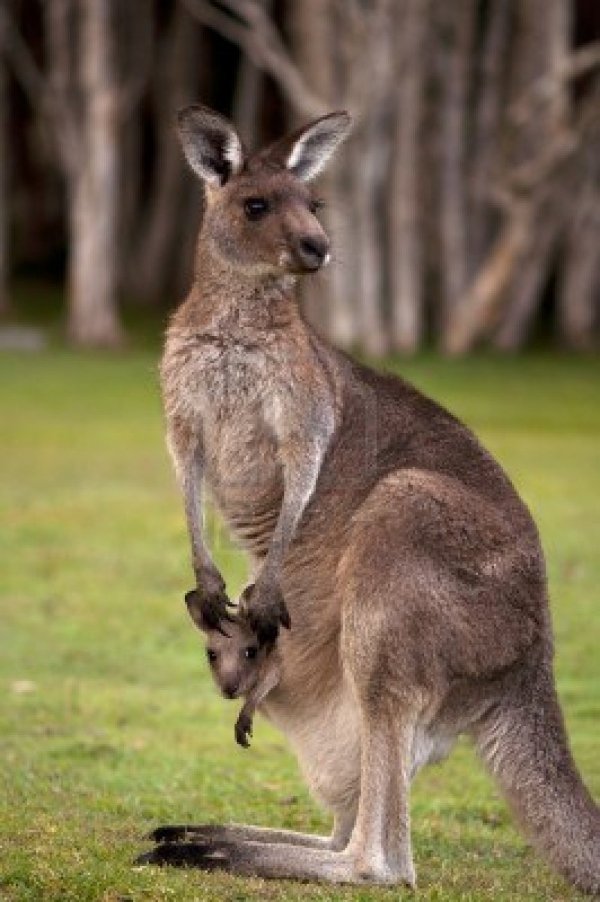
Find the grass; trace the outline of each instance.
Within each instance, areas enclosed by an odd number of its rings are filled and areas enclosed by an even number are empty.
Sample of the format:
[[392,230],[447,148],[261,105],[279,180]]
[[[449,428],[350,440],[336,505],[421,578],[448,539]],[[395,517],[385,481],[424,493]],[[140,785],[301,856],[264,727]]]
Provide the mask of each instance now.
[[[255,899],[392,900],[399,890],[350,889],[238,879],[221,874],[132,868],[133,857],[146,847],[142,837],[154,825],[171,822],[238,820],[309,830],[328,830],[329,818],[311,802],[283,738],[260,720],[249,753],[234,745],[232,728],[237,708],[221,702],[209,683],[200,640],[184,613],[182,594],[191,585],[183,518],[163,444],[154,350],[141,349],[122,356],[80,355],[56,347],[34,356],[0,355],[0,523],[0,783],[0,898],[8,900],[105,900],[250,900]],[[600,548],[600,361],[538,355],[514,360],[484,357],[456,363],[424,357],[397,368],[471,424],[503,463],[534,512],[547,553],[557,644],[558,683],[576,758],[591,791],[600,796],[599,716]],[[575,899],[579,896],[546,868],[521,839],[494,787],[465,742],[444,765],[424,771],[416,781],[412,798],[413,834],[421,900]],[[244,563],[215,525],[212,542],[234,592],[244,578]]]

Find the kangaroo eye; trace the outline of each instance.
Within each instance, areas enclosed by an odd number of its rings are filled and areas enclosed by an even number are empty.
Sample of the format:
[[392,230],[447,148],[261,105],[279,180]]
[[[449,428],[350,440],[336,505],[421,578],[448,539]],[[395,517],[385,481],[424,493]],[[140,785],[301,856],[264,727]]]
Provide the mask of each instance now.
[[206,654],[207,658],[210,663],[214,663],[215,662],[217,658],[217,654],[214,650],[210,649],[207,649]]
[[309,211],[314,215],[325,206],[324,200],[316,198],[310,201],[309,206]]
[[246,648],[244,653],[246,658],[251,660],[256,658],[259,649],[255,646],[250,647]]
[[247,218],[252,221],[256,221],[266,214],[269,210],[269,205],[266,199],[262,198],[249,198],[244,203],[244,210]]

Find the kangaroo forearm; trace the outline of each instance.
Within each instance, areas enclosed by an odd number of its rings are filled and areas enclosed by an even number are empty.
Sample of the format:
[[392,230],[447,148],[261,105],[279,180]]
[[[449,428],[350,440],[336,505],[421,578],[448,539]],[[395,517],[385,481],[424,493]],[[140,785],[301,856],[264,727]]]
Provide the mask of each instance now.
[[185,505],[188,532],[190,544],[192,564],[197,584],[201,585],[210,575],[215,575],[218,571],[204,539],[204,531],[201,510],[201,502],[195,500]]
[[204,457],[202,436],[198,425],[192,424],[189,420],[176,416],[170,416],[168,420],[167,445],[171,456],[183,501],[193,567],[198,585],[203,571],[215,569],[203,536],[202,493],[202,486],[204,471]]
[[273,643],[277,637],[280,624],[289,629],[291,621],[283,596],[281,574],[286,552],[294,537],[299,523],[314,492],[329,436],[318,433],[310,444],[301,443],[299,450],[291,441],[285,446],[282,454],[284,466],[284,495],[277,523],[261,570],[253,587],[241,599],[250,626],[256,632],[260,644]]
[[284,467],[284,495],[278,520],[267,553],[262,570],[264,577],[271,576],[277,579],[281,570],[286,553],[295,535],[301,519],[314,493],[326,447],[325,436],[322,441],[315,442],[295,454]]
[[216,572],[216,568],[204,539],[204,530],[202,504],[202,486],[203,468],[200,454],[197,450],[193,457],[185,461],[180,468],[180,486],[183,497],[186,522],[190,544],[192,563],[198,586],[202,583],[208,573]]
[[190,540],[192,561],[195,576],[196,588],[187,593],[185,598],[189,613],[198,627],[202,629],[214,628],[219,630],[221,620],[226,618],[226,607],[228,600],[225,589],[225,583],[213,561],[204,541],[203,532],[201,488],[203,472],[201,446],[197,436],[192,440],[188,438],[184,447],[186,453],[177,452],[177,445],[172,442],[172,449],[175,460],[178,478],[183,496],[188,531]]

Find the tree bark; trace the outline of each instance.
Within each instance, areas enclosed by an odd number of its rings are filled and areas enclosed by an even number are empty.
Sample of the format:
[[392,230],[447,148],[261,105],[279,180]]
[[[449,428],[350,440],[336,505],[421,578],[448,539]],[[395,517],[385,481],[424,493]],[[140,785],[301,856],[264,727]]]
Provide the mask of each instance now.
[[384,326],[382,296],[382,274],[383,270],[382,241],[376,204],[380,171],[378,156],[380,149],[378,145],[381,134],[380,126],[375,120],[365,127],[360,141],[356,142],[354,149],[356,155],[354,167],[355,185],[355,211],[357,219],[357,235],[358,245],[356,250],[359,262],[359,302],[358,315],[360,344],[372,356],[381,356],[389,350],[389,336]]
[[444,64],[442,72],[441,147],[441,210],[442,324],[443,331],[465,291],[467,282],[467,213],[465,173],[468,93],[472,63],[472,50],[475,20],[475,0],[461,0],[461,2],[445,4],[442,11],[442,40],[446,46],[442,50]]
[[596,343],[600,313],[600,198],[597,147],[590,162],[587,177],[582,178],[580,189],[574,203],[574,210],[568,226],[563,259],[557,290],[557,331],[560,342],[570,350],[583,351],[592,349]]
[[[551,77],[560,88],[551,92],[549,98],[533,106],[529,119],[519,129],[515,137],[509,165],[518,166],[543,157],[547,150],[562,139],[569,119],[569,94],[566,81],[560,79],[559,73],[569,52],[570,33],[569,0],[530,0],[517,6],[518,16],[515,56],[513,95],[517,98],[525,95],[540,78]],[[540,304],[564,221],[560,203],[538,202],[538,210],[533,220],[528,243],[508,291],[504,316],[494,340],[495,347],[507,351],[512,351],[522,346],[526,340]]]
[[83,97],[85,149],[71,194],[69,280],[69,335],[76,345],[113,347],[120,344],[123,338],[116,305],[117,269],[116,234],[119,178],[118,159],[118,101],[114,67],[110,0],[85,0],[80,27],[80,74]]
[[528,210],[515,211],[502,230],[464,298],[457,306],[443,336],[443,352],[453,355],[463,354],[471,350],[477,340],[490,332],[496,321],[504,292],[512,276],[525,247],[529,225]]
[[550,259],[556,246],[561,224],[561,220],[557,213],[542,207],[531,226],[523,251],[521,262],[516,268],[510,304],[494,337],[493,344],[497,349],[507,352],[516,351],[525,344],[530,334],[536,310],[546,284]]
[[359,295],[358,314],[360,343],[369,354],[380,357],[390,349],[390,331],[386,322],[385,297],[385,274],[388,257],[386,251],[384,225],[380,212],[385,194],[386,181],[391,159],[391,137],[388,125],[393,100],[395,96],[395,75],[393,39],[395,5],[393,0],[376,0],[367,20],[367,36],[363,40],[361,67],[355,74],[355,94],[352,99],[363,112],[352,148],[352,172],[354,181],[355,203]]
[[[334,93],[331,40],[332,36],[330,3],[325,0],[304,0],[290,6],[290,28],[294,58],[309,88],[326,103],[333,105]],[[336,287],[335,281],[325,278],[323,273],[316,278],[303,280],[301,289],[303,307],[310,322],[323,334],[331,335],[333,307],[336,303],[331,296]],[[320,177],[319,185],[329,198],[335,182],[329,172]],[[304,116],[292,115],[291,125],[297,126],[304,120]],[[323,216],[325,228],[331,225],[328,211],[324,211]]]
[[[243,55],[239,65],[233,101],[233,120],[242,138],[249,148],[255,150],[261,137],[260,128],[260,116],[264,83],[264,74],[247,55]],[[270,14],[273,0],[259,0],[266,13]]]
[[[332,238],[332,268],[303,283],[303,305],[308,318],[315,327],[341,347],[349,348],[357,341],[358,327],[353,302],[356,291],[356,283],[352,267],[349,263],[350,249],[353,245],[355,221],[348,198],[349,192],[344,190],[348,167],[346,155],[333,168],[321,176],[318,189],[328,201],[321,215],[325,227]],[[328,0],[307,0],[303,3],[291,5],[291,31],[295,58],[307,83],[316,95],[323,98],[332,109],[343,105],[336,76],[336,66],[342,63],[339,57],[339,36],[336,32],[335,13]]]
[[498,136],[501,129],[501,115],[509,44],[512,0],[496,0],[489,8],[485,31],[483,35],[476,102],[469,194],[471,210],[469,232],[469,277],[473,277],[483,262],[489,250],[498,216],[489,194],[490,185],[498,179],[500,168],[500,150]]
[[421,344],[423,333],[423,261],[419,195],[420,171],[419,143],[425,76],[425,59],[424,50],[428,11],[428,0],[405,0],[400,9],[399,23],[402,27],[397,29],[400,66],[398,76],[398,96],[394,111],[395,137],[391,163],[389,200],[388,201],[389,259],[392,319],[392,347],[402,352],[414,352]]
[[177,6],[175,10],[159,56],[154,87],[154,102],[157,143],[154,175],[149,207],[141,211],[141,232],[133,252],[130,270],[130,283],[132,292],[147,305],[163,302],[174,287],[175,273],[178,267],[186,268],[186,262],[181,253],[182,244],[178,242],[184,228],[189,228],[189,219],[184,213],[188,208],[185,190],[191,179],[183,164],[174,126],[174,114],[177,109],[193,101],[199,66],[198,28],[184,7]]

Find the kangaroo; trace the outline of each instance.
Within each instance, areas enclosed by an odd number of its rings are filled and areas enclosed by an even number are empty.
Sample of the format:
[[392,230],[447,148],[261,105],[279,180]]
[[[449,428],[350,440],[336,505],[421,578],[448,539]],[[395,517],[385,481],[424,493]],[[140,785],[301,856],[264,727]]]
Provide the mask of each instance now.
[[242,617],[229,618],[226,629],[207,629],[202,619],[198,620],[198,608],[193,604],[193,593],[185,600],[190,602],[190,613],[195,623],[207,634],[206,654],[214,681],[224,696],[229,699],[244,697],[245,701],[235,724],[234,733],[237,743],[245,748],[249,747],[249,738],[252,734],[253,720],[256,710],[280,680],[281,662],[277,647],[258,643],[255,635]]
[[199,485],[206,485],[232,532],[251,556],[255,579],[242,604],[262,646],[277,640],[282,663],[279,683],[264,700],[263,711],[288,737],[312,792],[334,814],[330,838],[233,825],[159,828],[153,835],[158,844],[140,861],[223,869],[236,874],[354,883],[415,884],[408,806],[410,780],[422,766],[447,754],[460,733],[470,735],[529,836],[556,869],[584,891],[600,891],[600,813],[579,776],[570,752],[553,680],[553,644],[543,555],[533,518],[498,464],[463,424],[398,377],[377,373],[326,344],[303,319],[292,287],[299,275],[319,270],[329,259],[329,241],[318,219],[319,200],[310,185],[350,129],[347,113],[331,113],[258,153],[248,154],[232,124],[199,105],[179,113],[179,132],[186,157],[207,188],[192,289],[168,326],[162,371],[168,442],[184,499],[197,586],[187,600],[197,622],[213,629],[226,625],[226,587],[203,541]]

